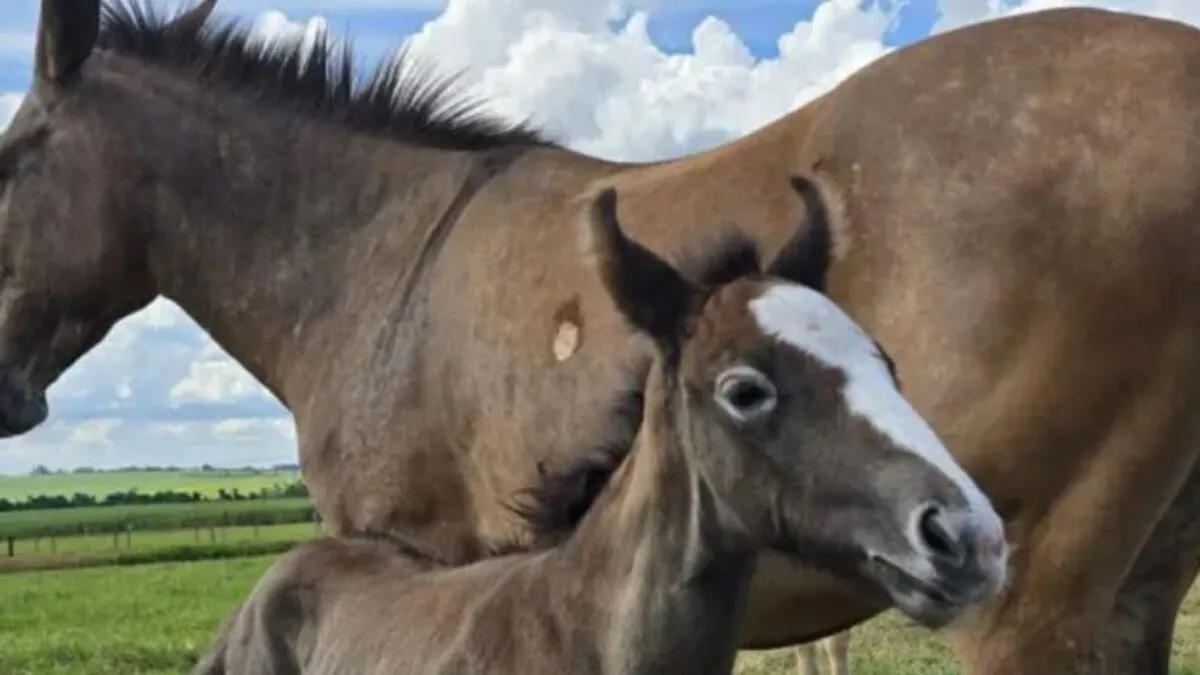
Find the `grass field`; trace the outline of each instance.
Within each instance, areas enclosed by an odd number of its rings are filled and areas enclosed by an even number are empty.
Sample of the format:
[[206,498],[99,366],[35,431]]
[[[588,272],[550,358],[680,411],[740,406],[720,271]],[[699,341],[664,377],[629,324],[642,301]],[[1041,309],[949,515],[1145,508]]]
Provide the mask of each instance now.
[[44,536],[81,534],[85,532],[105,532],[131,525],[136,530],[161,530],[180,529],[218,524],[258,524],[262,525],[301,522],[311,519],[312,508],[306,498],[200,502],[196,503],[90,507],[6,512],[0,514],[0,538],[11,536],[22,538]]
[[315,536],[320,531],[310,523],[291,524],[257,527],[236,527],[188,530],[135,532],[116,536],[99,535],[17,540],[13,557],[0,557],[0,573],[35,570],[91,567],[105,565],[139,564],[177,560],[201,560],[215,558],[241,557],[285,550],[286,546]]
[[[207,646],[219,621],[239,601],[276,557],[262,556],[235,560],[164,564],[135,567],[0,575],[0,673],[15,675],[176,675],[186,672],[195,657]],[[949,675],[957,672],[946,650],[926,633],[890,612],[856,630],[852,647],[853,675]],[[1200,596],[1194,593],[1183,608],[1176,635],[1176,666],[1173,671],[1180,675],[1200,675]],[[792,675],[796,672],[790,651],[743,653],[737,671],[744,675]]]
[[210,471],[141,471],[56,474],[21,476],[0,476],[0,498],[18,501],[37,495],[70,495],[81,493],[101,498],[108,494],[135,489],[143,494],[161,491],[198,492],[204,496],[215,497],[220,489],[231,490],[235,488],[246,494],[277,485],[290,483],[300,479],[299,471],[271,471],[251,472],[240,470],[214,470]]

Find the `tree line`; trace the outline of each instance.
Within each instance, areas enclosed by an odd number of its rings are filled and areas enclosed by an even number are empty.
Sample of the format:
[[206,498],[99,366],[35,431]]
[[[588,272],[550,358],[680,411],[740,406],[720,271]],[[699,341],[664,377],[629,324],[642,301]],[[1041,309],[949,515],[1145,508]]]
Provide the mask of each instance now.
[[112,492],[102,497],[80,492],[71,495],[53,494],[32,495],[22,500],[0,499],[0,512],[74,508],[100,506],[120,506],[154,504],[232,501],[308,497],[307,487],[301,480],[266,487],[253,491],[242,492],[237,488],[219,489],[216,496],[205,495],[195,491],[162,490],[143,493],[136,489]]

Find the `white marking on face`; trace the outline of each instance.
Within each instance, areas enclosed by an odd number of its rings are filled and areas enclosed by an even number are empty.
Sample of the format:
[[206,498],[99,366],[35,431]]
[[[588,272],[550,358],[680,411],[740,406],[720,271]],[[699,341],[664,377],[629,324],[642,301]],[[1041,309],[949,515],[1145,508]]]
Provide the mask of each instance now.
[[847,410],[863,418],[898,447],[921,457],[949,478],[962,492],[969,504],[979,527],[985,532],[1001,532],[1002,524],[991,503],[977,485],[954,459],[930,426],[900,393],[874,340],[828,297],[807,287],[795,284],[777,283],[750,302],[750,309],[760,327],[765,333],[791,345],[827,366],[841,371],[845,377],[844,394]]

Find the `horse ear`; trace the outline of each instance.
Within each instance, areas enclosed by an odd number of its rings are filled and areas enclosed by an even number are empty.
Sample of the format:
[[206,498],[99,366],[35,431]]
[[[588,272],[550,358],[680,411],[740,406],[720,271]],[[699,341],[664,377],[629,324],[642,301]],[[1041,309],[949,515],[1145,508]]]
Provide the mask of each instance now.
[[198,32],[210,18],[217,4],[217,0],[202,0],[193,7],[171,21],[170,28],[172,32],[183,34],[193,34]]
[[620,312],[637,329],[650,335],[660,347],[668,350],[677,347],[685,326],[696,290],[678,271],[658,256],[624,234],[617,217],[617,196],[615,188],[606,188],[594,198],[583,223],[584,248],[598,272],[603,284]]
[[797,175],[790,178],[791,186],[803,199],[806,212],[805,227],[797,232],[780,250],[766,271],[768,275],[786,279],[821,292],[825,291],[825,283],[831,256],[831,240],[829,214],[825,201],[817,184],[808,178]]
[[90,55],[98,38],[100,22],[100,0],[42,0],[35,49],[35,76],[41,80],[60,84],[75,75]]

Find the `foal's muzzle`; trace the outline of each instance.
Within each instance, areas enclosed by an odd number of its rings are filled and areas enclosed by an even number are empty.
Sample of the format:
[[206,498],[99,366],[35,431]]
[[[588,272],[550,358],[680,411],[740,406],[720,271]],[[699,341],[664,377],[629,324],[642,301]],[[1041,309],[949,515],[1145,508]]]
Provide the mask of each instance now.
[[48,415],[48,407],[45,392],[32,384],[22,371],[11,367],[0,366],[0,439],[21,435],[32,430],[44,422]]
[[1007,571],[1007,549],[1002,522],[993,512],[981,513],[967,509],[950,509],[935,503],[927,503],[912,514],[907,532],[912,553],[901,557],[872,552],[867,561],[868,571],[887,591],[896,607],[914,620],[930,628],[938,628],[950,622],[970,606],[990,598],[1003,588]]

